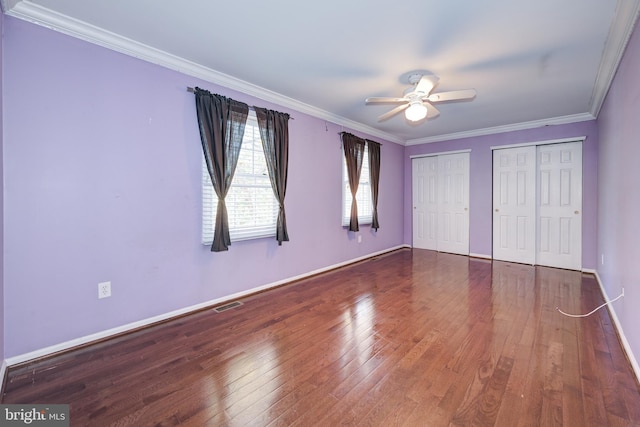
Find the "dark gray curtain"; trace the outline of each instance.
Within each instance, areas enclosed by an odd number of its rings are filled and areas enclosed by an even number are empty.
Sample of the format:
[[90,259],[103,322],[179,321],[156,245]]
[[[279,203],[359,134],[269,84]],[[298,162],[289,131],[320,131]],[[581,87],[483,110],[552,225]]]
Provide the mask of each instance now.
[[280,246],[283,241],[289,241],[286,223],[286,219],[284,202],[286,191],[288,167],[288,148],[289,144],[288,127],[288,121],[290,117],[288,114],[262,108],[254,107],[258,123],[262,143],[265,155],[268,172],[274,194],[279,203],[279,211],[277,221],[276,238]]
[[366,140],[368,147],[368,158],[369,164],[370,182],[372,202],[372,222],[371,227],[377,231],[379,226],[377,207],[378,203],[378,194],[380,171],[380,144],[370,140]]
[[349,229],[351,231],[359,231],[357,204],[356,199],[356,195],[359,183],[364,154],[365,144],[364,140],[346,132],[341,133],[349,183],[352,199]]
[[218,199],[214,237],[211,250],[215,252],[226,251],[231,243],[229,233],[228,216],[225,201],[236,167],[241,146],[248,114],[248,105],[195,87],[194,92],[199,126],[204,156],[210,177]]

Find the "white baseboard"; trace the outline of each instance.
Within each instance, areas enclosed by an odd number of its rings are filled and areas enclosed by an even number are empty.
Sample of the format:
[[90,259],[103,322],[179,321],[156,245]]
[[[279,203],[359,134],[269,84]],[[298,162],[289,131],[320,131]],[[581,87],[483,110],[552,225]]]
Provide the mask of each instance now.
[[[474,253],[469,253],[468,256],[473,258],[477,258],[489,260],[493,260],[492,256],[490,255]],[[414,248],[410,245],[404,245],[404,247],[410,248]],[[432,251],[436,252],[438,251],[433,250]]]
[[244,291],[201,303],[117,327],[71,340],[27,353],[7,358],[3,363],[3,368],[43,357],[93,342],[109,338],[114,336],[159,322],[217,305],[276,287],[357,262],[386,253],[405,248],[411,248],[407,245],[401,245],[373,253],[356,258],[291,277]]
[[[609,304],[607,308],[613,321],[623,346],[625,352],[635,374],[638,382],[640,382],[640,368],[629,343],[624,333],[624,331],[613,306],[613,304]],[[605,301],[611,301],[605,289],[597,271],[594,271],[595,276]]]

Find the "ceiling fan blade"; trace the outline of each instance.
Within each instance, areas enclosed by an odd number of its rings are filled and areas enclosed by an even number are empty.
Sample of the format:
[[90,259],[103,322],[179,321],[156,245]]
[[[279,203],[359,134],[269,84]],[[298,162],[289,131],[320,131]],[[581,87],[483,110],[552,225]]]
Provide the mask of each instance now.
[[440,115],[440,111],[431,104],[429,102],[423,101],[427,108],[427,114],[426,119],[431,119],[436,117]]
[[409,103],[405,103],[407,104],[400,105],[396,107],[388,112],[380,116],[378,119],[379,122],[386,120],[399,113],[409,107]]
[[365,100],[366,105],[367,104],[374,103],[392,103],[409,102],[409,100],[405,98],[383,97],[370,97]]
[[415,92],[421,92],[425,94],[429,94],[438,83],[439,77],[432,75],[423,75],[417,85],[416,84]]
[[476,95],[476,89],[467,89],[465,90],[461,90],[444,92],[432,94],[427,97],[422,99],[427,100],[431,102],[439,102],[459,100],[473,99]]

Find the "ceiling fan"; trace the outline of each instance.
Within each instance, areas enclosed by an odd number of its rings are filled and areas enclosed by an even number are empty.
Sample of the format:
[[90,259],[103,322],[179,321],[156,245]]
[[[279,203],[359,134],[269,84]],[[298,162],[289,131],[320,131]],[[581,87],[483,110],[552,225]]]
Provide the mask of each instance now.
[[386,120],[400,112],[405,111],[405,116],[409,121],[416,122],[426,118],[432,118],[437,117],[440,113],[431,103],[448,101],[469,100],[475,98],[476,94],[475,89],[469,89],[452,91],[430,94],[434,87],[438,84],[439,78],[434,75],[411,74],[408,79],[412,86],[404,91],[404,96],[400,98],[386,97],[370,97],[365,100],[366,104],[386,103],[391,104],[401,104],[378,118],[378,122]]

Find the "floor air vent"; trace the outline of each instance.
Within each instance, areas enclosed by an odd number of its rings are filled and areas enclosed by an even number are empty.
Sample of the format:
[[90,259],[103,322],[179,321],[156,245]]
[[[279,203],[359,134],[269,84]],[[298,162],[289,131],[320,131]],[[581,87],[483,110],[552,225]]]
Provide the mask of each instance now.
[[213,310],[219,313],[239,306],[243,305],[243,303],[238,301],[235,301],[230,303],[215,307]]

